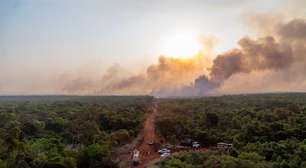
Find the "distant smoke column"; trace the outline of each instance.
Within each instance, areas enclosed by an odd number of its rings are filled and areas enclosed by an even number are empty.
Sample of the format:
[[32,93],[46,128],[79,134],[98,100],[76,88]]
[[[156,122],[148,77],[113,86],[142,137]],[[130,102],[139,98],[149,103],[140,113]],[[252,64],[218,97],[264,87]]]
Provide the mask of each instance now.
[[242,69],[243,62],[243,55],[241,51],[237,49],[233,50],[232,50],[220,55],[213,61],[213,65],[211,69],[210,76],[210,82],[214,84],[215,86],[219,86],[223,81],[227,79],[234,74],[238,72],[241,72],[246,71]]
[[203,96],[209,94],[210,91],[213,90],[216,86],[212,83],[209,81],[207,77],[203,75],[203,76],[198,77],[195,81],[194,83],[194,87],[196,90],[197,95],[195,96]]
[[268,37],[260,38],[255,40],[247,38],[242,38],[239,42],[239,48],[230,51],[220,55],[213,61],[213,65],[211,69],[210,80],[216,85],[220,86],[222,83],[233,75],[239,73],[249,73],[253,71],[271,70],[284,69],[288,67],[292,64],[294,60],[292,50],[292,48],[282,41],[276,41],[274,37],[266,36]]

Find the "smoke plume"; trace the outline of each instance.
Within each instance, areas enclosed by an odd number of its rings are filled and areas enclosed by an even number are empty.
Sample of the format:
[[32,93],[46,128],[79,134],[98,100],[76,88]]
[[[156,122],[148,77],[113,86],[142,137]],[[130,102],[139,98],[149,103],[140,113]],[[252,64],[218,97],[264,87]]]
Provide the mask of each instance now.
[[[306,77],[304,76],[306,63],[306,22],[302,19],[295,19],[287,22],[281,22],[275,25],[273,31],[270,36],[259,38],[254,40],[249,38],[244,38],[239,41],[239,46],[238,48],[218,56],[214,61],[214,63],[210,73],[210,80],[215,84],[216,88],[215,92],[222,94],[226,93],[267,92],[292,91],[306,91]],[[270,26],[268,30],[272,30]]]
[[[100,79],[95,81],[82,79],[72,80],[65,85],[64,90],[67,92],[82,92],[82,88],[88,91],[88,88],[93,88],[91,92],[102,94],[151,94],[159,97],[180,96],[204,96],[212,94],[242,93],[249,92],[303,91],[306,91],[306,78],[305,74],[306,70],[306,21],[302,19],[295,19],[284,22],[277,17],[263,17],[262,22],[252,22],[260,26],[259,35],[257,38],[244,37],[238,41],[237,47],[216,56],[212,56],[212,52],[201,53],[189,59],[184,59],[162,56],[159,58],[158,63],[150,66],[143,72],[133,75],[124,73],[126,71],[118,66],[111,67]],[[211,40],[205,40],[212,46]],[[211,57],[216,57],[213,61],[209,61]]]
[[[194,82],[194,84],[188,87],[184,87],[180,90],[171,91],[171,92],[162,90],[158,95],[165,96],[169,95],[174,96],[203,96],[213,94],[242,93],[273,92],[296,91],[306,91],[306,78],[304,74],[306,71],[305,66],[306,68],[306,21],[302,19],[294,19],[286,22],[277,22],[274,20],[270,22],[274,24],[273,26],[269,25],[262,28],[261,32],[264,32],[264,28],[266,28],[267,31],[264,36],[253,39],[249,37],[244,37],[238,41],[238,47],[221,54],[217,55],[213,61],[213,65],[209,70],[209,74],[198,77]],[[263,21],[267,24],[267,19]]]
[[214,63],[210,73],[211,81],[217,85],[223,84],[223,81],[227,79],[233,75],[240,72],[249,73],[253,71],[257,71],[269,69],[282,69],[288,67],[293,61],[293,55],[291,47],[287,44],[281,43],[276,42],[275,37],[266,37],[254,40],[248,38],[244,38],[239,41],[239,49],[234,49],[226,53],[219,55],[214,61]]
[[130,94],[154,94],[163,90],[174,90],[181,89],[182,86],[189,85],[194,79],[202,74],[207,73],[204,67],[209,66],[209,61],[202,55],[200,54],[192,58],[186,59],[173,58],[162,56],[159,59],[158,63],[147,68],[145,73],[134,75],[111,82],[106,85],[102,88],[100,92],[104,92],[110,90],[114,92]]

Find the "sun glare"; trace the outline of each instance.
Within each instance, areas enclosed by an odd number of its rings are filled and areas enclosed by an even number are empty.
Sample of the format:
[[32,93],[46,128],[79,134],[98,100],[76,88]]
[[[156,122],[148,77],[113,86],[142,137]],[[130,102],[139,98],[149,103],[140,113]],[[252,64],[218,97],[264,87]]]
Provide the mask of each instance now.
[[199,37],[200,36],[195,33],[180,33],[165,39],[164,44],[163,43],[161,54],[163,55],[176,57],[185,58],[191,57],[198,53],[202,48]]

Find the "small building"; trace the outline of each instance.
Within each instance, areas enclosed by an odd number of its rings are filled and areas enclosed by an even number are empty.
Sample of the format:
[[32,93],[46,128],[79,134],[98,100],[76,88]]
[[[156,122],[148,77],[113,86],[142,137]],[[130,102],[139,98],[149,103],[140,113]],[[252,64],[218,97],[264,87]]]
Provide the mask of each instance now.
[[220,150],[228,150],[232,148],[233,146],[233,144],[226,143],[222,142],[218,143],[217,144],[217,148]]

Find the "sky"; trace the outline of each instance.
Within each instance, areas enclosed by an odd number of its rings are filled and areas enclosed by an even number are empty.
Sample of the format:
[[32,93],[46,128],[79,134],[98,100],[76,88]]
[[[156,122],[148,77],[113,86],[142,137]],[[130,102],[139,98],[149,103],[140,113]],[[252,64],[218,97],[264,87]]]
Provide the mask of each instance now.
[[235,46],[238,39],[242,37],[253,33],[244,22],[244,15],[251,13],[263,13],[279,9],[288,0],[260,0],[256,1],[236,0],[128,0],[0,0],[0,94],[50,94],[59,92],[54,86],[60,85],[60,81],[54,79],[61,79],[70,73],[84,73],[90,76],[99,75],[113,65],[119,65],[131,71],[138,71],[153,63],[158,61],[158,57],[163,53],[163,44],[169,39],[180,34],[191,33],[213,36],[217,42],[215,50],[221,53]]

